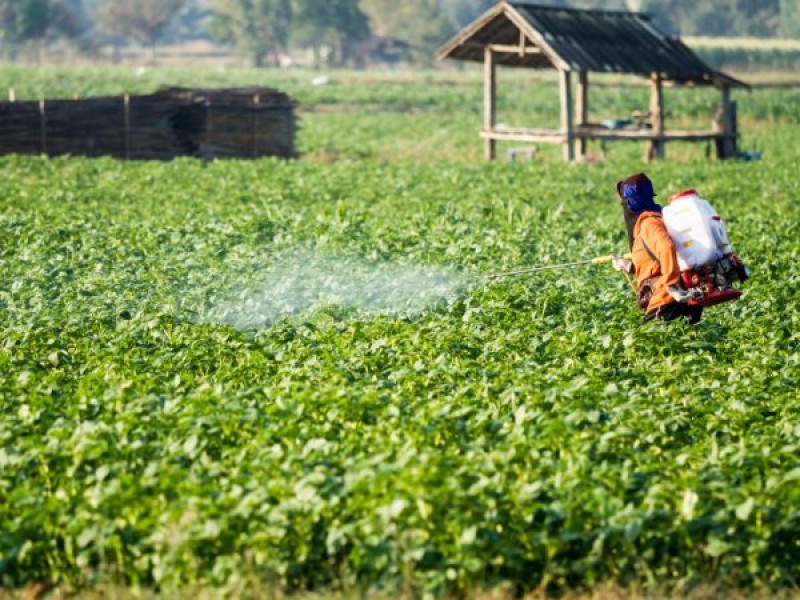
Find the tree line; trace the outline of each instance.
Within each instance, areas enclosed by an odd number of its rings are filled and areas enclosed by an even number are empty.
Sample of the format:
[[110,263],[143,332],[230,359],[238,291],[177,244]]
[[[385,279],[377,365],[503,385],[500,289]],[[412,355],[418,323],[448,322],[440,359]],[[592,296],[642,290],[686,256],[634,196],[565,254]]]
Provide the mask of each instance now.
[[[57,41],[66,41],[87,52],[106,46],[120,47],[133,42],[150,48],[154,56],[158,44],[191,39],[206,38],[246,54],[256,66],[276,64],[293,49],[310,49],[317,64],[338,65],[351,64],[366,52],[395,52],[392,58],[415,62],[429,61],[436,48],[461,28],[494,4],[493,0],[0,0],[0,46],[5,59],[13,59],[21,48],[41,48]],[[538,3],[585,8],[624,9],[650,12],[661,28],[672,34],[721,36],[800,37],[800,0],[537,0]],[[392,46],[376,44],[375,40],[392,40]]]
[[647,12],[654,16],[657,24],[668,33],[688,36],[761,37],[778,37],[793,38],[800,37],[800,0],[794,0],[549,0],[547,4],[566,5],[584,8],[624,9]]

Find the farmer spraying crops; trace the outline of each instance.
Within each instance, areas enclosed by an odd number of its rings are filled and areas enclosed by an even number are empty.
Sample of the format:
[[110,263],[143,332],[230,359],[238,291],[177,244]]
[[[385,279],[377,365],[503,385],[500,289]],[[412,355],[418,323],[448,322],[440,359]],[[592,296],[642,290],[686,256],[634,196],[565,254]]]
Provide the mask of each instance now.
[[631,260],[615,257],[613,264],[615,269],[630,274],[634,273],[637,281],[637,304],[645,312],[647,320],[656,318],[668,321],[684,315],[691,324],[699,322],[702,315],[702,306],[691,306],[686,303],[693,295],[681,287],[676,249],[663,221],[661,206],[654,202],[655,193],[652,181],[641,172],[616,183],[626,225],[630,250],[632,255]]
[[618,182],[616,186],[627,230],[630,252],[624,256],[608,255],[574,261],[541,265],[486,275],[491,280],[536,273],[547,270],[570,268],[586,265],[612,264],[615,269],[624,273],[635,292],[638,306],[645,314],[646,320],[671,321],[682,316],[692,325],[700,321],[705,307],[737,299],[744,294],[738,286],[749,278],[749,271],[733,252],[722,220],[711,205],[693,189],[685,190],[670,197],[668,206],[662,207],[654,201],[656,195],[651,180],[642,172]]
[[703,307],[738,298],[742,292],[732,288],[733,281],[744,281],[748,276],[747,269],[732,252],[721,220],[710,205],[691,189],[671,197],[669,206],[665,210],[653,200],[656,195],[651,180],[642,172],[618,182],[616,187],[622,208],[631,252],[630,259],[615,256],[612,261],[614,268],[628,275],[635,274],[637,304],[644,311],[647,320],[658,319],[669,321],[682,316],[692,325],[701,321]]

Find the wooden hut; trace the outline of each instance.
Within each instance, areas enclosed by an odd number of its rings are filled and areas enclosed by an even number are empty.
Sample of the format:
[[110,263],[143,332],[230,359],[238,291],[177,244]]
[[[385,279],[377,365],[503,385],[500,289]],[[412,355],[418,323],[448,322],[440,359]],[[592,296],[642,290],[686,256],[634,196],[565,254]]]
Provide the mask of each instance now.
[[[647,14],[621,11],[586,10],[537,5],[513,0],[502,0],[459,33],[439,50],[438,58],[484,63],[484,126],[480,133],[485,142],[485,156],[489,161],[495,158],[497,140],[563,144],[564,159],[570,161],[585,154],[588,140],[646,140],[648,159],[664,158],[666,141],[715,142],[719,159],[735,157],[737,131],[735,105],[731,99],[732,87],[748,87],[744,83],[711,68],[678,39],[669,37],[655,28]],[[496,67],[503,66],[558,70],[560,86],[561,120],[559,129],[500,128],[496,126]],[[649,78],[651,92],[649,128],[631,129],[611,129],[588,123],[589,73],[631,74]],[[721,91],[721,109],[712,131],[668,131],[664,124],[663,85],[714,86]],[[573,93],[573,72],[577,86]]]

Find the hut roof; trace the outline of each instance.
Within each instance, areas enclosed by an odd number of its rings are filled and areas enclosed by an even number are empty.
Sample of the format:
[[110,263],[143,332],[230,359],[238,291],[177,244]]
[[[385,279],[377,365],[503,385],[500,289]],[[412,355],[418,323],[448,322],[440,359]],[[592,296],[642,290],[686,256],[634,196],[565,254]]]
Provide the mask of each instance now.
[[439,50],[438,58],[483,62],[485,46],[504,49],[495,55],[496,64],[534,68],[557,68],[561,70],[649,75],[658,73],[664,79],[682,83],[707,84],[724,83],[748,87],[743,83],[709,67],[679,39],[667,36],[653,25],[649,15],[635,12],[575,9],[540,5],[514,0],[503,0],[466,27]]

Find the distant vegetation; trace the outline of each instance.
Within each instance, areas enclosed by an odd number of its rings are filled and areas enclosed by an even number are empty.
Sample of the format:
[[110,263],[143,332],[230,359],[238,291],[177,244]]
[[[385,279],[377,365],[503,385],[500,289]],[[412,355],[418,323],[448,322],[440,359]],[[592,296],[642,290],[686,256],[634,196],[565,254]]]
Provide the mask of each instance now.
[[800,50],[764,49],[758,49],[735,47],[699,47],[695,49],[698,55],[708,64],[722,70],[755,71],[790,71],[797,72],[800,68]]
[[[290,56],[306,49],[316,66],[362,66],[365,54],[377,61],[416,64],[430,63],[436,48],[471,20],[493,5],[495,0],[330,0],[323,3],[313,0],[0,0],[0,55],[7,60],[26,58],[40,61],[47,49],[69,47],[88,56],[107,56],[118,57],[122,46],[137,45],[150,49],[152,61],[157,59],[157,45],[203,39],[247,57],[256,66],[286,65]],[[714,36],[753,36],[761,38],[800,38],[800,4],[795,0],[612,0],[536,0],[541,3],[588,8],[641,10],[652,14],[658,26],[670,34]],[[793,68],[797,57],[773,54],[754,60],[767,68]],[[737,65],[752,66],[752,49],[713,57]]]

